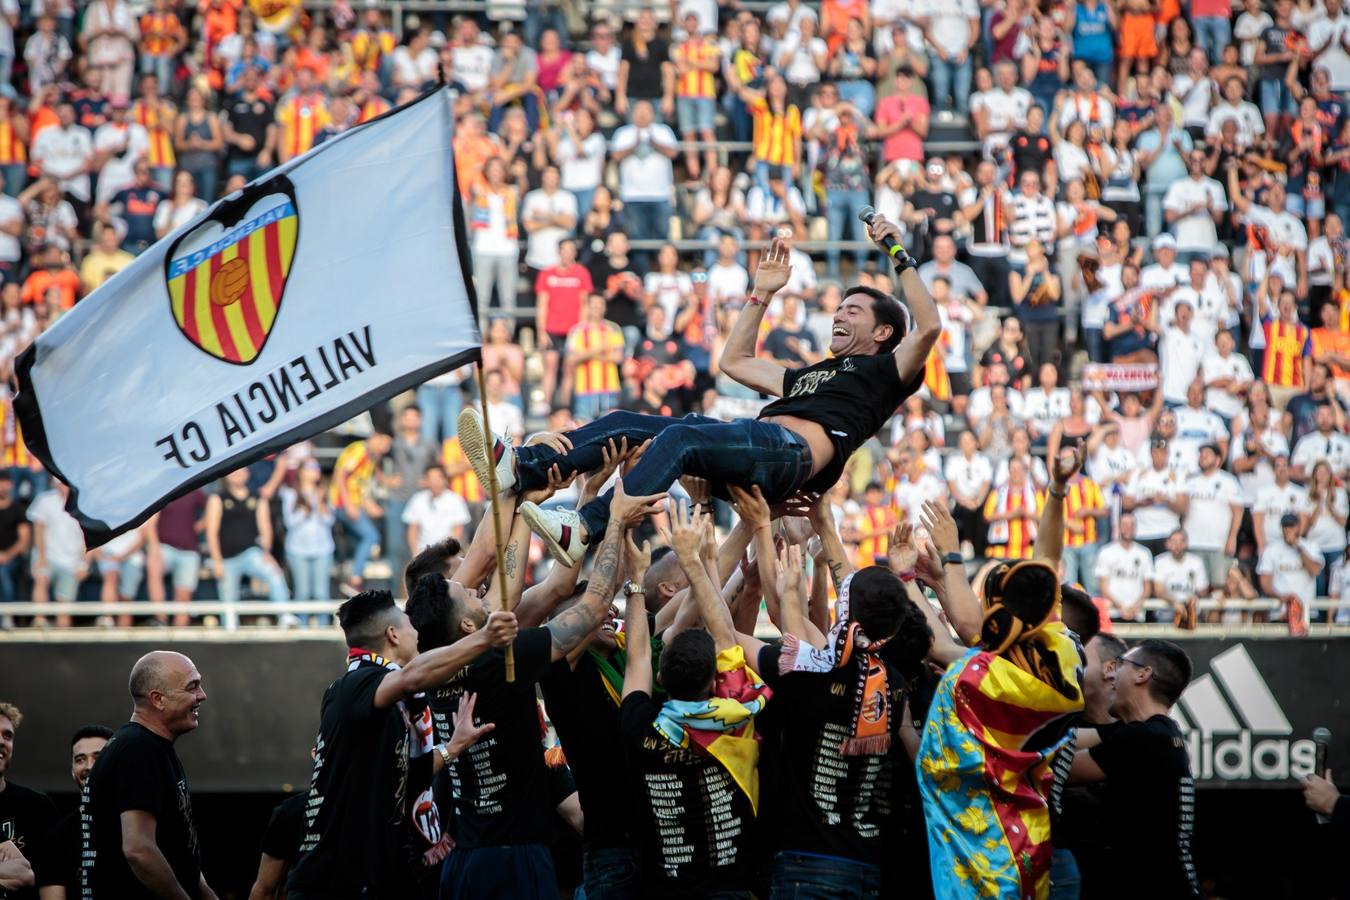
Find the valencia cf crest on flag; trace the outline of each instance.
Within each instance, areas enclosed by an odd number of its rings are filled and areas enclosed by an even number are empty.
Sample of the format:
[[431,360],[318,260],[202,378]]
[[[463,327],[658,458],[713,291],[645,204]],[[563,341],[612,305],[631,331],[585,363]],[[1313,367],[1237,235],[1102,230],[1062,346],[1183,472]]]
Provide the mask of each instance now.
[[297,243],[300,216],[293,186],[287,176],[281,175],[248,188],[241,196],[222,203],[197,227],[174,240],[165,257],[165,273],[173,318],[179,330],[190,342],[213,357],[233,364],[248,365],[260,354],[278,316]]

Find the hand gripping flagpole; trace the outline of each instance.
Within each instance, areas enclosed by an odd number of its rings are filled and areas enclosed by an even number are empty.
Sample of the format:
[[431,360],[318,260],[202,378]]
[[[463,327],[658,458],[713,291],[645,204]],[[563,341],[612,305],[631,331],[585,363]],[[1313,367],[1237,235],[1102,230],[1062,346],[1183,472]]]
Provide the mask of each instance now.
[[[501,500],[496,471],[496,461],[492,452],[496,438],[490,424],[486,390],[485,368],[480,357],[476,365],[484,434],[487,440],[489,495],[491,499],[491,510],[496,556],[496,568],[502,609],[509,612],[512,608],[504,562],[504,547],[500,514]],[[512,684],[515,679],[513,646],[508,643],[505,653],[505,681]]]

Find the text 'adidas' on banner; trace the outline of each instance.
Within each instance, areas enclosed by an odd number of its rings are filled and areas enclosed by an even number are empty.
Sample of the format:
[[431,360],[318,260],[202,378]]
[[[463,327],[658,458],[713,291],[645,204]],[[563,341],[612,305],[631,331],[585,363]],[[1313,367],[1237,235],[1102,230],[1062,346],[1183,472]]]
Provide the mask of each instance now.
[[351,417],[374,403],[478,357],[479,337],[453,162],[453,118],[447,91],[441,90],[335,138],[260,179],[155,245],[45,332],[17,362],[20,391],[16,402],[26,442],[45,464],[72,487],[71,510],[81,522],[91,548],[143,520],[174,496]]

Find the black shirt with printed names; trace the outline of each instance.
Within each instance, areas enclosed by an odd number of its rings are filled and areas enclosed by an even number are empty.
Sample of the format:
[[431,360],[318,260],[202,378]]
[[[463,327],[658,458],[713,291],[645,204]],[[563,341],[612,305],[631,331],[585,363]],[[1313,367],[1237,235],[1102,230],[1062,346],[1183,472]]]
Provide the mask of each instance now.
[[291,796],[275,807],[263,835],[260,847],[260,852],[275,859],[282,860],[290,864],[296,860],[306,832],[306,809],[309,791],[302,791]]
[[906,398],[915,392],[923,382],[924,372],[921,368],[907,385],[901,382],[895,354],[880,353],[876,355],[835,357],[800,369],[784,371],[783,397],[767,405],[759,414],[760,419],[783,415],[797,417],[820,424],[835,447],[834,459],[804,486],[806,490],[824,492],[838,481],[849,458],[855,450],[880,430]]
[[887,680],[891,697],[892,748],[884,755],[843,756],[840,747],[853,733],[854,703],[858,673],[854,664],[825,673],[805,672],[779,673],[780,646],[766,646],[760,652],[757,669],[774,692],[774,709],[790,711],[769,720],[777,726],[764,736],[763,757],[772,757],[775,776],[774,846],[779,850],[843,858],[875,866],[882,864],[882,832],[891,813],[892,779],[904,751],[898,736],[904,680],[892,669]]
[[589,652],[584,652],[573,669],[565,659],[553,663],[549,676],[541,685],[548,714],[562,745],[575,783],[583,813],[585,846],[591,850],[631,846],[627,825],[628,801],[625,792],[614,787],[627,782],[627,772],[623,756],[615,751],[619,735],[619,708],[609,695],[595,661]]
[[494,728],[458,757],[449,769],[454,798],[454,836],[457,848],[465,848],[550,843],[554,836],[553,813],[543,752],[541,720],[536,697],[536,682],[547,676],[552,660],[552,636],[546,626],[522,630],[514,640],[515,681],[505,680],[505,652],[494,648],[458,672],[447,684],[428,693],[438,742],[448,741],[453,732],[453,718],[463,693],[476,693],[475,720],[494,724]]
[[123,852],[121,814],[128,811],[142,811],[156,818],[156,844],[172,870],[179,885],[189,897],[199,898],[201,865],[200,850],[186,774],[171,741],[132,721],[120,727],[102,750],[89,775],[82,799],[82,857],[81,889],[84,900],[98,900],[115,897],[119,900],[137,900],[156,897],[133,873]]
[[299,853],[286,884],[289,893],[329,897],[403,897],[406,877],[401,842],[406,836],[409,768],[410,731],[404,710],[396,703],[381,709],[374,702],[380,684],[393,670],[372,663],[347,671],[327,688],[323,698],[315,764],[306,802],[306,822]]
[[620,711],[622,743],[629,770],[629,783],[635,808],[631,815],[640,863],[643,898],[685,898],[747,890],[750,886],[755,810],[726,768],[713,757],[697,750],[674,747],[653,725],[663,705],[644,692],[633,692],[623,699]]
[[1105,775],[1104,809],[1113,859],[1130,861],[1128,865],[1117,867],[1103,897],[1116,898],[1155,898],[1161,900],[1201,898],[1191,852],[1195,805],[1195,788],[1185,744],[1178,725],[1167,715],[1157,715],[1140,722],[1121,723],[1102,733],[1102,742],[1087,751]]
[[[0,794],[0,843],[12,841],[33,867],[37,870],[48,851],[46,844],[58,817],[55,805],[47,795],[6,780]],[[38,893],[36,887],[11,890],[0,887],[0,900],[36,900]]]

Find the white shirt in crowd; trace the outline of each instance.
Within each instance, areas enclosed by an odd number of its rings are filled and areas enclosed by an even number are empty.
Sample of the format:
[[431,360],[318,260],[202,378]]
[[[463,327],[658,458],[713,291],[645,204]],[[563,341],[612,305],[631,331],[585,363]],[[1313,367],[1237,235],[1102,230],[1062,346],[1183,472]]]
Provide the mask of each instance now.
[[1257,493],[1256,499],[1252,506],[1253,515],[1259,513],[1264,516],[1262,530],[1266,544],[1279,543],[1282,539],[1280,520],[1286,514],[1301,514],[1309,510],[1309,503],[1306,489],[1292,481],[1283,487],[1273,483],[1262,487]]
[[[1350,565],[1346,565],[1345,560],[1341,559],[1333,563],[1329,577],[1328,592],[1330,597],[1339,600],[1350,598]],[[1350,623],[1350,605],[1342,604],[1335,614],[1335,623],[1340,624]]]
[[161,201],[156,210],[153,222],[154,226],[157,230],[166,228],[170,231],[175,230],[196,218],[200,213],[206,209],[207,204],[202,199],[194,197],[185,203],[176,205],[169,199]]
[[[561,241],[572,234],[573,229],[554,226],[547,226],[528,233],[525,264],[535,269],[546,269],[558,265],[560,261],[558,247]],[[575,220],[578,212],[576,197],[571,192],[560,189],[550,195],[541,188],[526,194],[522,205],[521,218],[522,224],[537,216],[545,217],[570,216]]]
[[493,430],[512,439],[523,438],[524,434],[524,423],[523,414],[518,406],[508,401],[489,403],[488,414]]
[[607,143],[603,135],[598,132],[593,132],[580,140],[579,145],[573,141],[570,134],[565,133],[559,142],[555,160],[560,168],[560,184],[563,189],[570,192],[593,190],[602,182],[607,151]]
[[1226,358],[1215,351],[1206,355],[1201,368],[1201,375],[1207,387],[1205,398],[1207,406],[1220,415],[1231,419],[1237,416],[1244,407],[1243,402],[1239,396],[1231,390],[1207,386],[1221,379],[1232,378],[1236,380],[1236,386],[1249,385],[1255,378],[1247,358],[1236,352],[1230,352]]
[[[968,420],[973,423],[982,420],[992,413],[992,401],[989,387],[981,387],[971,392],[969,396],[967,411]],[[1009,412],[1016,418],[1022,418],[1025,405],[1024,395],[1019,391],[1006,387],[1005,392]]]
[[285,542],[285,553],[308,557],[332,555],[335,551],[333,528],[336,518],[334,510],[326,505],[321,506],[314,497],[303,511],[298,503],[299,493],[292,487],[282,487],[279,492],[282,503],[283,520],[286,527]]
[[[1034,487],[1038,490],[1045,488],[1049,482],[1048,470],[1044,461],[1040,456],[1030,455],[1022,458],[1026,466],[1028,476]],[[995,468],[993,485],[1000,488],[1009,481],[1009,459],[1001,459]]]
[[923,5],[923,12],[928,18],[928,37],[932,46],[946,51],[947,55],[968,54],[970,45],[970,19],[979,20],[980,10],[976,0],[928,0]]
[[1207,125],[1211,106],[1218,88],[1212,78],[1205,76],[1196,79],[1186,72],[1176,76],[1173,80],[1172,95],[1180,99],[1182,107],[1182,123],[1186,128],[1198,127],[1203,129]]
[[13,263],[18,262],[21,257],[21,245],[18,237],[1,229],[16,222],[21,223],[25,220],[22,207],[16,199],[6,194],[0,196],[0,261]]
[[1258,225],[1266,228],[1272,242],[1276,245],[1286,245],[1296,250],[1306,250],[1308,246],[1307,232],[1301,219],[1286,210],[1275,212],[1266,207],[1252,205],[1244,216],[1246,223]]
[[1344,551],[1347,544],[1346,526],[1344,522],[1350,509],[1350,502],[1345,487],[1335,487],[1330,494],[1330,508],[1340,519],[1328,514],[1325,503],[1316,505],[1309,499],[1310,514],[1316,514],[1304,538],[1321,553],[1338,553]]
[[1315,596],[1315,575],[1309,573],[1305,565],[1305,556],[1322,564],[1321,554],[1305,539],[1299,539],[1296,545],[1290,546],[1281,537],[1267,544],[1256,568],[1257,575],[1272,575],[1273,594],[1280,595],[1293,594],[1303,602],[1307,615],[1307,605]]
[[1095,574],[1099,581],[1103,595],[1133,613],[1128,618],[1134,621],[1143,621],[1144,615],[1142,604],[1149,581],[1153,575],[1153,557],[1142,545],[1132,542],[1128,546],[1116,541],[1100,549],[1095,566]]
[[1233,520],[1241,516],[1245,502],[1238,480],[1228,472],[1219,469],[1208,475],[1198,474],[1188,479],[1184,486],[1190,499],[1184,525],[1190,549],[1198,551],[1224,551]]
[[1140,272],[1140,287],[1147,290],[1166,292],[1185,284],[1189,281],[1189,269],[1174,261],[1170,266],[1163,266],[1157,262],[1144,267]]
[[1350,90],[1350,56],[1346,50],[1346,43],[1350,41],[1350,16],[1341,11],[1335,18],[1325,17],[1316,20],[1308,27],[1307,42],[1310,49],[1325,45],[1325,49],[1315,58],[1314,65],[1327,68],[1330,78],[1330,90],[1338,93]]
[[1163,200],[1164,210],[1179,213],[1198,204],[1204,204],[1200,210],[1172,221],[1172,230],[1176,236],[1179,252],[1198,251],[1210,252],[1217,242],[1217,234],[1213,212],[1225,212],[1228,206],[1224,190],[1217,180],[1203,176],[1197,180],[1189,177],[1173,182],[1168,188]]
[[590,69],[599,75],[601,80],[610,91],[616,90],[619,70],[621,65],[622,55],[621,46],[616,42],[611,45],[609,52],[602,53],[595,49],[589,50],[585,56],[585,62]]
[[437,51],[429,46],[425,47],[414,56],[408,45],[400,45],[391,53],[392,80],[396,85],[415,87],[437,79],[438,74],[439,58]]
[[470,46],[455,46],[452,51],[452,77],[470,91],[479,91],[485,89],[488,84],[494,57],[492,49],[484,44],[478,43]]
[[733,261],[730,265],[723,265],[719,262],[708,269],[708,289],[710,300],[723,300],[743,297],[748,293],[749,277],[747,270],[737,262]]
[[782,198],[757,185],[748,192],[746,198],[746,217],[751,222],[779,225],[787,223],[794,215],[805,216],[806,208],[801,192],[795,185],[788,185]]
[[1120,444],[1113,448],[1103,443],[1088,463],[1088,475],[1105,490],[1115,484],[1127,484],[1133,473],[1142,467],[1139,460],[1129,449]]
[[1209,590],[1209,581],[1205,565],[1195,553],[1186,552],[1179,561],[1172,553],[1168,552],[1155,557],[1153,579],[1161,594],[1166,594],[1165,598],[1175,602],[1185,602]]
[[916,479],[904,478],[898,481],[894,490],[894,499],[897,506],[903,510],[908,522],[922,522],[923,506],[925,502],[943,500],[947,495],[947,488],[941,478],[929,471],[925,471]]
[[1315,464],[1321,460],[1326,460],[1337,477],[1342,477],[1350,468],[1350,437],[1336,431],[1326,436],[1316,431],[1303,435],[1295,445],[1290,460],[1291,465],[1301,467],[1309,476]]
[[149,151],[149,138],[147,130],[140,124],[133,122],[122,124],[108,122],[98,128],[94,135],[93,146],[97,152],[110,154],[99,174],[95,199],[96,203],[109,203],[120,190],[134,186],[135,182],[134,166]]
[[1150,467],[1135,472],[1126,486],[1125,494],[1138,504],[1133,510],[1136,522],[1136,537],[1140,540],[1153,540],[1165,538],[1180,526],[1180,517],[1167,503],[1184,493],[1184,487],[1174,470],[1170,468],[1159,470]]
[[1187,460],[1194,454],[1198,466],[1198,452],[1200,447],[1207,443],[1212,443],[1220,445],[1228,439],[1229,431],[1220,417],[1206,407],[1193,408],[1188,405],[1174,410],[1177,423],[1177,433],[1172,442],[1188,445]]
[[1022,415],[1034,436],[1048,435],[1058,420],[1067,417],[1070,413],[1070,391],[1066,388],[1055,388],[1048,393],[1038,386],[1024,393],[1023,400]]
[[960,452],[948,457],[946,461],[945,476],[953,494],[960,494],[965,497],[983,501],[983,491],[989,488],[993,479],[993,468],[988,458],[978,452],[968,459]]
[[53,489],[38,495],[26,511],[27,518],[36,525],[43,526],[43,544],[39,547],[34,541],[34,560],[36,561],[38,550],[45,550],[46,560],[50,568],[73,572],[81,566],[86,551],[83,533],[77,520],[64,509],[64,500],[59,492]]
[[[1261,489],[1275,483],[1274,469],[1268,459],[1261,458],[1251,472],[1239,475],[1238,479],[1248,504],[1254,507]],[[1256,441],[1271,458],[1282,455],[1289,456],[1289,446],[1286,436],[1276,427],[1268,427],[1256,437]],[[1230,445],[1230,461],[1246,458],[1247,454],[1245,443],[1247,438],[1245,428]]]
[[644,293],[653,296],[655,300],[664,310],[668,327],[674,322],[681,301],[693,292],[691,276],[683,272],[668,273],[650,272],[644,278]]
[[673,185],[673,171],[671,159],[655,148],[679,149],[679,142],[669,127],[655,123],[641,129],[634,125],[626,125],[616,130],[611,139],[610,149],[612,153],[637,148],[619,162],[620,198],[624,201],[670,201]]
[[456,529],[461,529],[470,523],[471,517],[466,503],[459,495],[449,490],[444,490],[438,495],[433,494],[430,489],[423,489],[413,494],[403,512],[402,520],[404,524],[418,526],[418,546],[409,548],[414,554],[427,547],[453,536]]
[[73,125],[67,129],[56,126],[43,129],[32,143],[31,156],[43,174],[59,181],[62,192],[70,194],[84,203],[90,200],[89,179],[83,170],[93,154],[93,142],[89,131],[80,125]]
[[1207,350],[1206,346],[1197,335],[1189,331],[1184,332],[1174,326],[1164,330],[1160,347],[1161,387],[1164,399],[1176,403],[1185,403],[1188,388],[1195,379]]
[[1258,108],[1250,102],[1240,101],[1235,104],[1222,101],[1213,106],[1205,130],[1206,138],[1212,140],[1221,134],[1223,122],[1231,119],[1237,123],[1236,141],[1239,146],[1244,148],[1250,146],[1256,138],[1265,134],[1264,121]]

